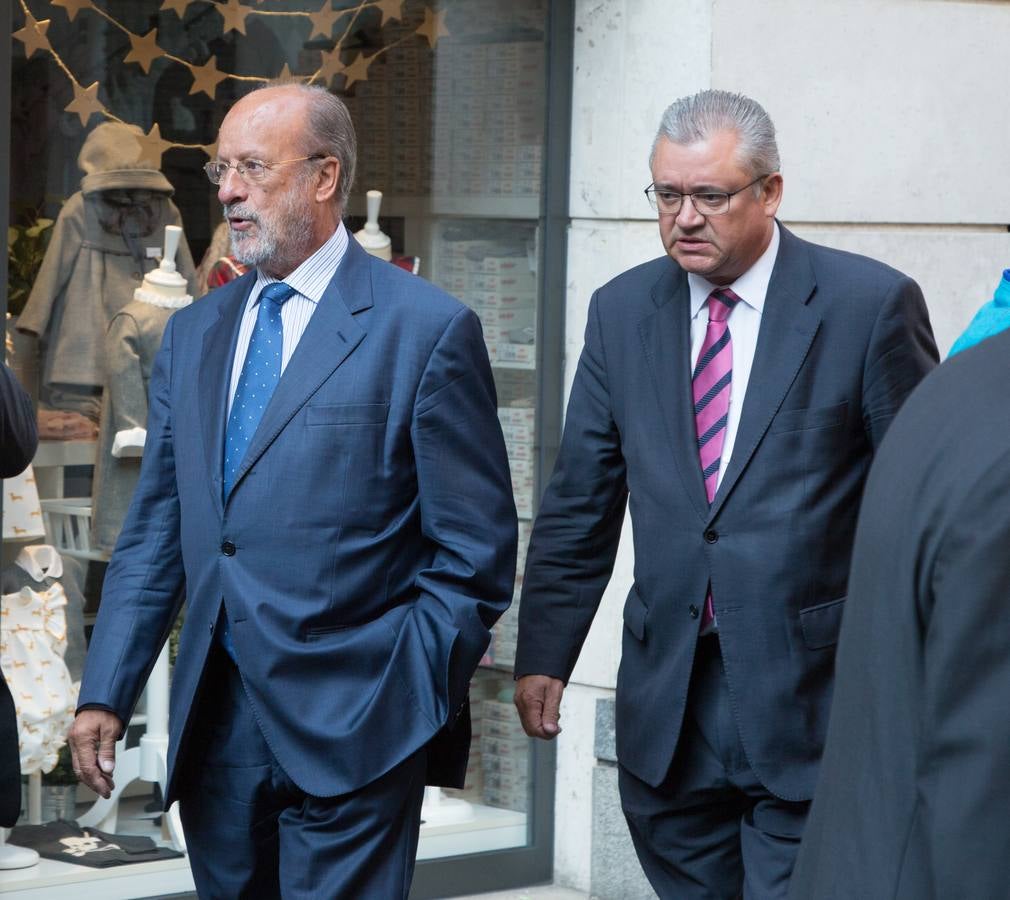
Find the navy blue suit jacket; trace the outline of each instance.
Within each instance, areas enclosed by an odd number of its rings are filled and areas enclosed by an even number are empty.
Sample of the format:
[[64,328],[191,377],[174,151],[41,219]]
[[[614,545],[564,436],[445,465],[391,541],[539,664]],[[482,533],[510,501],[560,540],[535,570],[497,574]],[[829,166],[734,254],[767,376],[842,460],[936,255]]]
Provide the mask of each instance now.
[[628,499],[634,531],[634,582],[624,606],[623,651],[616,696],[617,755],[622,765],[652,786],[661,783],[669,768],[680,732],[707,586],[711,583],[726,674],[738,728],[751,766],[768,790],[787,800],[811,798],[826,728],[837,635],[844,607],[850,553],[862,489],[874,451],[905,397],[938,359],[921,292],[912,280],[876,261],[804,242],[783,227],[734,449],[713,504],[707,502],[696,447],[691,388],[690,302],[687,274],[666,256],[624,273],[593,294],[584,347],[572,388],[560,453],[533,530],[521,602],[516,674],[544,674],[568,680],[611,572]]
[[[454,722],[466,704],[469,680],[489,642],[489,628],[510,602],[514,577],[516,517],[489,362],[476,314],[426,282],[371,257],[352,240],[264,414],[226,503],[221,500],[226,400],[239,319],[255,278],[252,272],[178,312],[169,321],[151,378],[148,432],[139,484],[107,573],[79,702],[106,705],[127,721],[186,590],[187,611],[172,685],[168,802],[173,797],[176,764],[222,602],[227,612],[243,681],[263,735],[290,778],[310,795],[333,796],[354,790],[383,774]],[[447,742],[456,770],[436,778],[452,780],[465,764],[468,729]]]

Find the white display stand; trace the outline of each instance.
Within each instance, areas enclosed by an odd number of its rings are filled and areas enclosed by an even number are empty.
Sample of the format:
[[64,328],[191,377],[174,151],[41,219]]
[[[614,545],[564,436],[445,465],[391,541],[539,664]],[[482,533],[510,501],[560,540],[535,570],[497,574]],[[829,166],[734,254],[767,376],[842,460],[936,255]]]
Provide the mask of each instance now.
[[469,821],[474,818],[474,811],[472,805],[465,800],[446,797],[438,787],[425,787],[423,803],[421,811],[421,818],[426,824],[437,825],[455,824]]
[[9,829],[0,828],[0,870],[22,869],[34,866],[39,862],[40,856],[35,850],[5,843]]
[[[137,747],[125,749],[125,736],[116,744],[116,764],[113,776],[115,787],[109,798],[99,798],[85,815],[78,817],[78,823],[83,827],[95,827],[108,832],[115,832],[117,822],[119,798],[127,786],[137,780],[158,783],[162,797],[166,796],[167,774],[169,677],[168,648],[167,641],[161,651],[149,678],[146,691],[147,702],[146,731]],[[186,846],[176,801],[164,815],[167,830],[174,847],[185,852]]]

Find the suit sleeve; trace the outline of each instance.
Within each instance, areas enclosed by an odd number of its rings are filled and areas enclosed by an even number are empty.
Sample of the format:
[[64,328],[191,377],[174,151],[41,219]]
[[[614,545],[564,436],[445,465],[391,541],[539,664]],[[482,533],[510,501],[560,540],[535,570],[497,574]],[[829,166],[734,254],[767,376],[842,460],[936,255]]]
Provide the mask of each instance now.
[[879,311],[871,336],[864,373],[863,414],[865,430],[874,448],[878,448],[891,422],[906,398],[926,374],[934,368],[939,359],[921,289],[913,280],[903,276],[891,286]]
[[36,419],[31,399],[7,366],[0,363],[0,442],[0,477],[7,478],[19,474],[27,467],[35,453],[38,442]]
[[128,721],[180,606],[184,581],[180,537],[180,511],[176,480],[170,400],[172,361],[173,320],[170,319],[152,370],[146,440],[139,481],[105,577],[100,607],[87,655],[78,708],[93,705],[112,709],[124,723]]
[[519,616],[519,631],[515,675],[545,674],[567,681],[573,669],[614,566],[628,494],[619,430],[613,416],[597,294],[590,304],[584,347],[572,386],[561,447],[552,477],[542,500],[530,542]]
[[925,673],[909,675],[925,679],[925,708],[920,712],[924,744],[919,767],[920,799],[936,897],[1002,897],[1010,884],[1010,831],[1006,824],[1010,793],[1010,630],[1006,626],[1010,604],[1007,591],[1010,580],[1010,496],[1010,454],[1004,454],[949,515],[950,524],[937,553],[932,575],[933,606],[925,635]]
[[429,660],[436,689],[436,715],[443,724],[464,703],[472,676],[490,640],[490,627],[510,605],[515,577],[517,520],[503,435],[497,415],[497,402],[489,361],[476,314],[465,308],[453,317],[433,349],[421,379],[415,405],[412,429],[423,535],[437,548],[432,563],[417,574],[418,597],[413,611],[422,650]]

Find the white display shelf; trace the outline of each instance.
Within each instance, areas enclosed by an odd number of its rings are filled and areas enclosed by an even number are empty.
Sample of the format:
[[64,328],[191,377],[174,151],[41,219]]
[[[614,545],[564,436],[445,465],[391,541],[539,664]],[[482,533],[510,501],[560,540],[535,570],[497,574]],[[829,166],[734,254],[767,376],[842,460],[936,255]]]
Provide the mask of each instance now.
[[43,859],[34,868],[0,871],[0,892],[6,900],[79,900],[83,898],[100,897],[104,900],[136,900],[140,898],[196,891],[187,858],[164,860],[100,869]]
[[[382,201],[380,216],[413,218],[437,216],[455,216],[488,219],[510,219],[537,220],[540,215],[540,202],[539,197],[438,195],[426,195],[422,197],[400,196],[385,192]],[[350,215],[364,216],[366,212],[363,200],[356,198],[349,203],[348,211]]]
[[[43,859],[36,866],[25,869],[0,871],[0,894],[7,900],[79,900],[98,896],[105,900],[129,900],[196,891],[187,857],[182,858],[99,869],[51,860]],[[417,859],[424,860],[525,846],[528,840],[527,814],[473,803],[473,818],[465,822],[439,825],[425,824],[421,826]],[[159,831],[138,816],[120,824],[122,833],[147,834],[162,843]],[[123,815],[128,816],[150,798],[150,794],[143,798],[132,798],[124,803]]]
[[527,846],[528,840],[526,813],[472,803],[473,817],[464,822],[444,825],[422,824],[417,859],[422,860]]

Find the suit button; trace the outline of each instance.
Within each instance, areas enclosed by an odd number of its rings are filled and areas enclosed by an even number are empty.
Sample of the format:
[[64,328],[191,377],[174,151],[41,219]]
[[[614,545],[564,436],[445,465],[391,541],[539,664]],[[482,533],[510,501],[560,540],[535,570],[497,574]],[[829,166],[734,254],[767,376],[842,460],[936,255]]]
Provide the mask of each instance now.
[[717,542],[719,538],[718,532],[713,529],[709,529],[705,531],[703,536],[705,541],[710,544],[713,544]]
[[698,607],[693,604],[689,606],[689,614],[692,619],[696,619],[699,615],[699,611]]
[[221,544],[221,550],[222,554],[229,557],[234,556],[236,552],[236,548],[234,544],[230,541],[226,541]]

